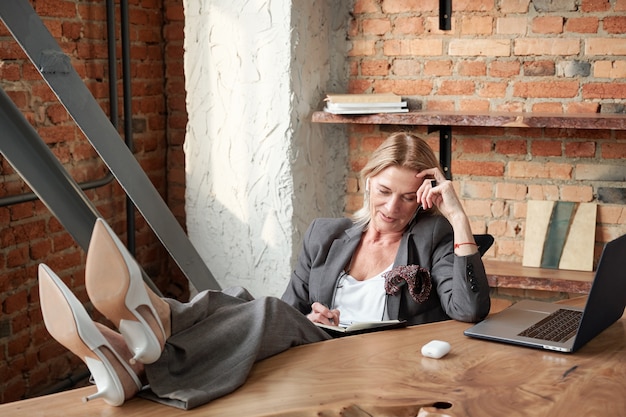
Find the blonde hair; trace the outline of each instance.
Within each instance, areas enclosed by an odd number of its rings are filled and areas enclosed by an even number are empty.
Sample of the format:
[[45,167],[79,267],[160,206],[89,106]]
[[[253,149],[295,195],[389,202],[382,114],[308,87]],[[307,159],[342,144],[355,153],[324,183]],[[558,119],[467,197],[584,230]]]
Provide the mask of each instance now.
[[[375,176],[387,168],[391,166],[402,168],[406,168],[420,172],[426,169],[435,168],[441,169],[439,162],[433,151],[427,143],[421,138],[412,134],[404,132],[396,132],[389,136],[372,154],[367,163],[362,169],[360,173],[361,178],[365,183],[370,177]],[[369,207],[369,193],[366,189],[364,196],[363,207],[353,214],[353,221],[357,224],[367,225],[371,219],[371,215]]]

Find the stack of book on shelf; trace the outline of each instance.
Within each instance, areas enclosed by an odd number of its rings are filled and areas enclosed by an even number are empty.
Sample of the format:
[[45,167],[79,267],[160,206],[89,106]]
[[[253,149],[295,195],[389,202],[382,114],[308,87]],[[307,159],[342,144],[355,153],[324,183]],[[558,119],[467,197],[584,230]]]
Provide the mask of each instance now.
[[378,93],[376,94],[327,94],[325,101],[324,111],[335,114],[364,114],[387,113],[397,113],[408,112],[407,102],[402,100],[401,96],[391,93]]

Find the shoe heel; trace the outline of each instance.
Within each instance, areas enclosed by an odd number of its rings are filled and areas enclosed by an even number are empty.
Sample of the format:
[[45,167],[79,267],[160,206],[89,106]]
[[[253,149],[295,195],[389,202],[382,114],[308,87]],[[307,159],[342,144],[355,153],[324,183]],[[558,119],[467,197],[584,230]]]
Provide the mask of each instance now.
[[161,356],[161,344],[152,331],[148,331],[145,325],[139,322],[130,320],[121,320],[118,331],[123,335],[124,339],[134,355],[130,360],[131,365],[137,362],[148,364],[155,362]]
[[84,401],[102,397],[108,404],[117,406],[123,404],[125,397],[124,387],[112,364],[104,353],[102,348],[106,348],[121,365],[130,376],[135,386],[135,392],[141,389],[142,385],[135,373],[112,347],[91,319],[81,303],[57,275],[46,264],[40,264],[38,271],[41,308],[45,326],[52,337],[86,363],[96,383],[98,390],[96,394],[85,397]]
[[164,328],[147,292],[139,266],[116,235],[105,221],[99,217],[95,224],[87,254],[86,273],[86,286],[88,294],[94,306],[116,325],[134,356],[130,363],[138,362],[149,364],[155,362],[160,356],[166,338]]
[[95,381],[96,385],[98,391],[94,394],[84,397],[83,402],[91,401],[98,398],[102,398],[107,404],[114,406],[119,406],[123,404],[125,400],[125,395],[124,390],[120,383],[119,379],[113,377],[103,362],[87,357],[85,361]]

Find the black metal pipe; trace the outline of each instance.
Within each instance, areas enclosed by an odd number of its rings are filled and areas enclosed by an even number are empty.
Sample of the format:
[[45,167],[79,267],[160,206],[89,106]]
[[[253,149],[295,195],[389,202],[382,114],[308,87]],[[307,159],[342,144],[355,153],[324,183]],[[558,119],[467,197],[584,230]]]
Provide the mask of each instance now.
[[[33,201],[40,198],[33,192],[28,192],[17,195],[0,198],[0,207],[10,206],[10,205]],[[86,190],[98,188],[103,186],[111,182],[115,178],[109,171],[106,176],[100,179],[84,182],[78,184],[81,190]]]
[[429,134],[434,132],[439,131],[440,135],[439,141],[440,149],[439,148],[440,156],[439,158],[441,167],[445,176],[448,180],[452,179],[451,163],[452,155],[452,126],[447,125],[428,126],[428,130],[427,130]]
[[[121,29],[122,37],[122,60],[123,82],[124,110],[124,136],[126,144],[131,153],[134,151],[132,128],[132,102],[131,79],[130,45],[128,0],[120,0]],[[126,201],[127,235],[127,246],[130,253],[135,255],[136,240],[135,237],[135,207],[128,195]]]
[[439,0],[439,30],[451,30],[452,1],[453,0]]
[[116,36],[115,19],[115,5],[114,0],[107,0],[106,4],[107,26],[108,67],[109,75],[109,99],[110,119],[112,124],[117,128],[118,126],[118,106],[117,83],[117,70],[116,45],[115,40]]
[[445,176],[448,180],[452,180],[451,164],[452,154],[451,148],[452,134],[452,126],[440,126],[440,159],[442,166],[443,172]]

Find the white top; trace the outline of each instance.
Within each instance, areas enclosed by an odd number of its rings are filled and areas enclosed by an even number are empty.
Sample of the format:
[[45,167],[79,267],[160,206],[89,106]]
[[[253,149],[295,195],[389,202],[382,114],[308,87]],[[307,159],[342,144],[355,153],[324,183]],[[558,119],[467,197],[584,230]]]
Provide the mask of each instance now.
[[338,281],[332,308],[340,310],[340,319],[341,325],[349,325],[354,322],[362,322],[388,320],[386,308],[386,293],[384,287],[384,279],[382,275],[393,267],[393,264],[376,276],[362,281],[358,280],[342,271]]

